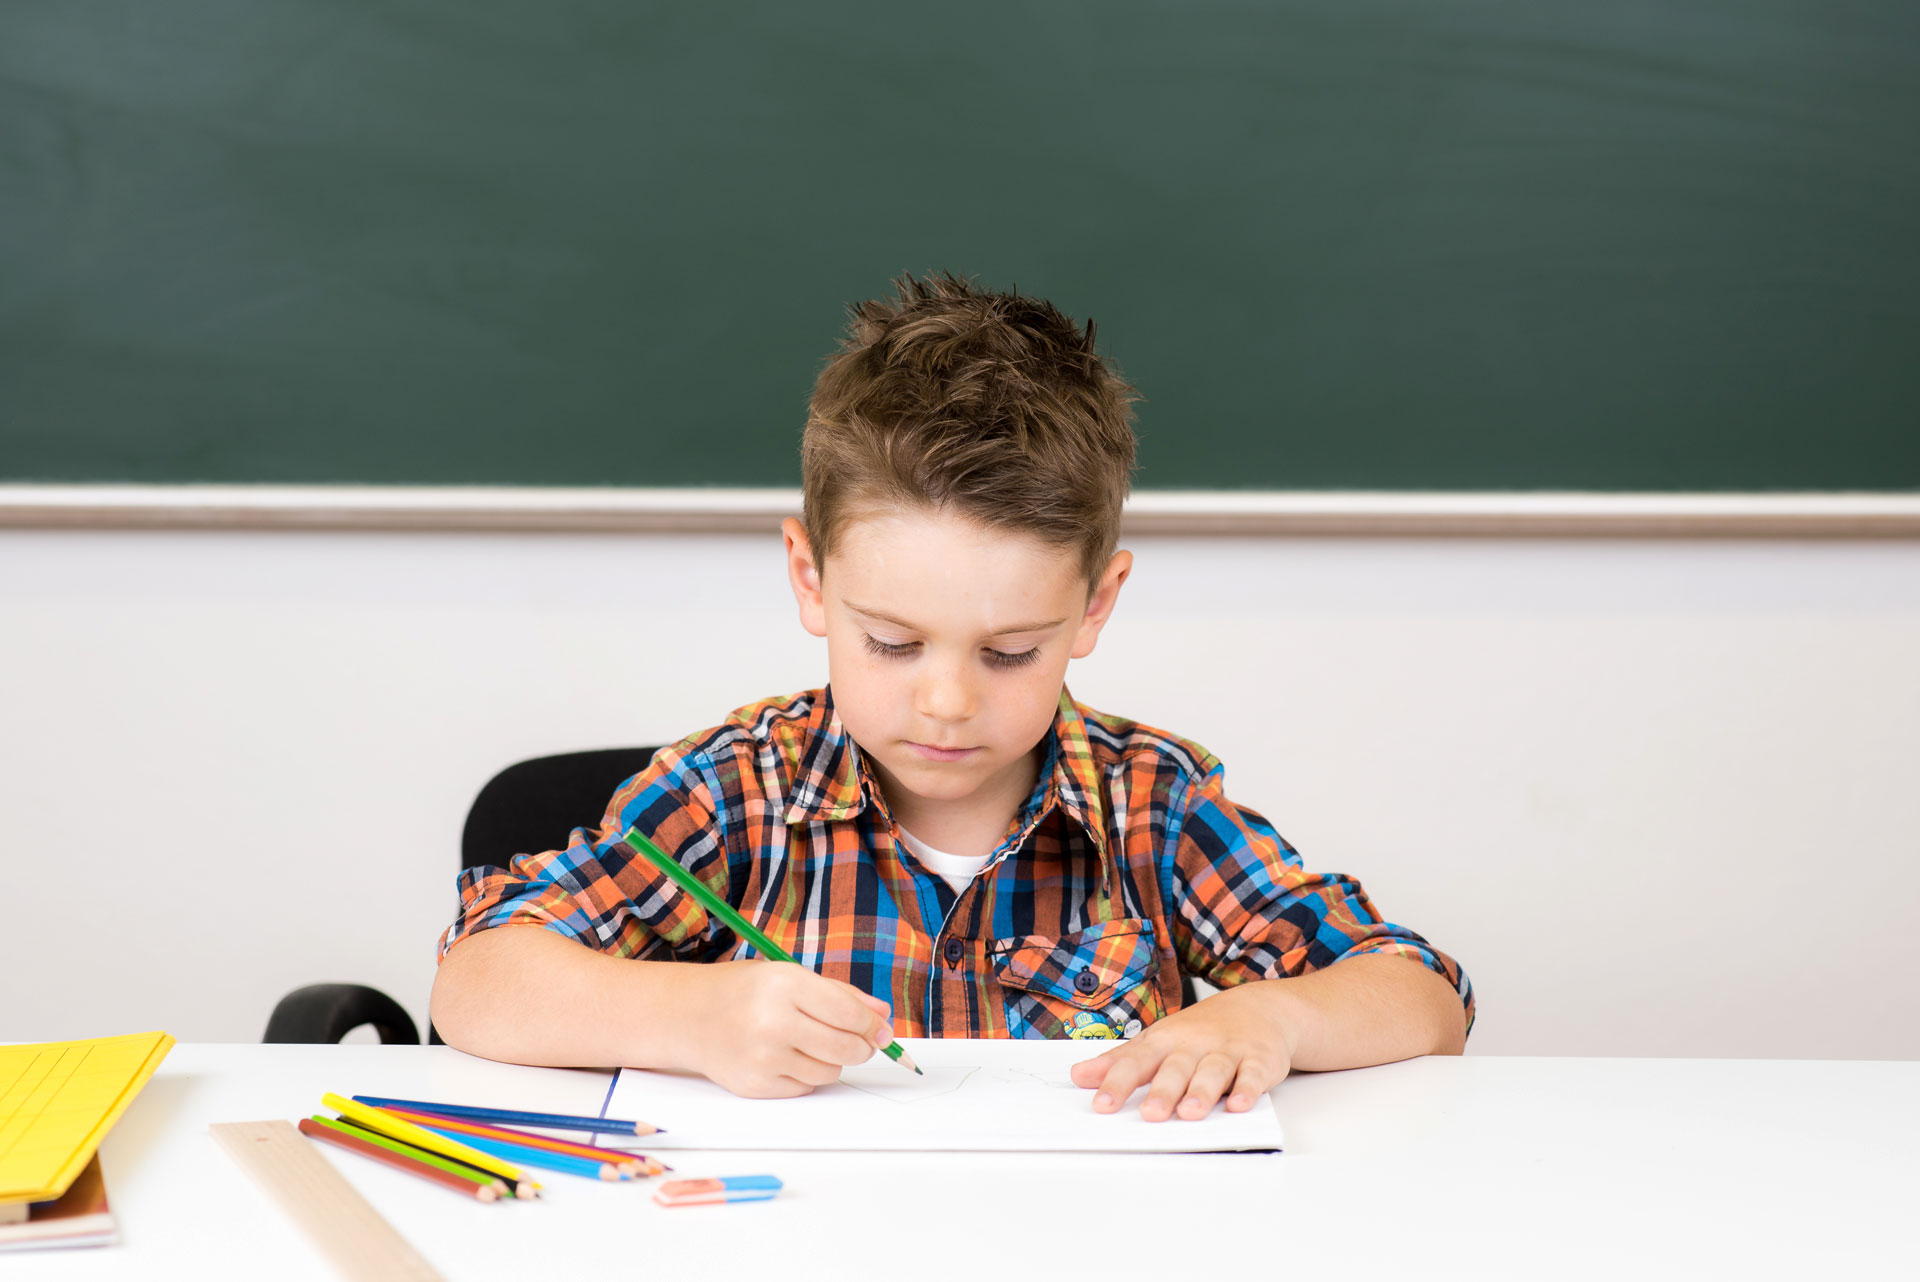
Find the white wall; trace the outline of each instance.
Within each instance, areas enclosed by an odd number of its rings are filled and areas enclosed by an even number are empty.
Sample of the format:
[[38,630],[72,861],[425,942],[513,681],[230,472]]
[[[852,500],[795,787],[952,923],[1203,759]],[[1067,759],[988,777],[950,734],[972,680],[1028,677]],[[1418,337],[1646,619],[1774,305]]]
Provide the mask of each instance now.
[[[1360,875],[1383,910],[1459,956],[1481,992],[1478,1053],[1920,1058],[1920,971],[1912,956],[1920,897],[1920,542],[1505,541],[1132,539],[1139,567],[1103,648],[1069,675],[1081,700],[1185,733],[1223,756],[1234,796],[1264,811],[1314,865]],[[824,657],[794,621],[775,541],[757,537],[393,535],[0,531],[0,854],[12,896],[0,935],[0,1041],[75,1036],[160,1026],[187,1040],[256,1040],[282,991],[323,978],[376,983],[424,1017],[434,938],[451,913],[459,826],[474,789],[501,764],[541,752],[660,741],[712,723],[739,702],[818,683]]]

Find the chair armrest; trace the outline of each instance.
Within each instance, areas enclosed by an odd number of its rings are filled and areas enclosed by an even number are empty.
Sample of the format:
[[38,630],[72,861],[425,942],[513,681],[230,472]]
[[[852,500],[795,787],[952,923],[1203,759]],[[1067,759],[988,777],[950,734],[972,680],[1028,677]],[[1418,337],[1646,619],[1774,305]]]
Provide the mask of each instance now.
[[336,1044],[348,1031],[363,1025],[373,1025],[383,1044],[419,1044],[419,1035],[410,1017],[400,1005],[380,990],[363,985],[332,983],[306,986],[288,993],[275,1006],[262,1041],[266,1043]]

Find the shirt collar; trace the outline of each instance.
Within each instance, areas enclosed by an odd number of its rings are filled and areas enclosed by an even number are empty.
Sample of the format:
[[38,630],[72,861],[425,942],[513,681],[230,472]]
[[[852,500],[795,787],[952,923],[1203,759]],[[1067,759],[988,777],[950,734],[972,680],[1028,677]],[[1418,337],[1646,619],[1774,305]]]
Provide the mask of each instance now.
[[1084,713],[1063,686],[1052,730],[1048,763],[1041,772],[1046,787],[1040,798],[1040,814],[1056,803],[1083,828],[1094,847],[1103,859],[1107,856],[1105,795],[1087,732]]
[[[816,700],[802,728],[794,776],[783,817],[786,824],[850,819],[880,799],[877,782],[865,767],[858,748],[839,721],[828,686]],[[1105,805],[1099,772],[1095,764],[1083,713],[1063,686],[1048,742],[1048,751],[1034,791],[1020,817],[1020,829],[1027,832],[1056,805],[1082,827],[1104,863],[1107,855]]]
[[861,765],[857,747],[846,733],[834,709],[830,686],[820,692],[801,728],[796,759],[783,820],[789,825],[820,820],[844,820],[861,813],[866,803],[861,782],[866,773]]

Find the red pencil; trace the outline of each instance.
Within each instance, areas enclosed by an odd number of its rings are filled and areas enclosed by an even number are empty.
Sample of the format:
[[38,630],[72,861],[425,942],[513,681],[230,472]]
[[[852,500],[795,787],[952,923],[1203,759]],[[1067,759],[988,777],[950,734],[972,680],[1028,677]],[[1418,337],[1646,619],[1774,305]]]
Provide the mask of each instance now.
[[494,1202],[500,1195],[493,1183],[482,1183],[434,1167],[415,1159],[319,1124],[310,1119],[301,1119],[297,1128],[310,1138],[335,1145],[484,1202]]

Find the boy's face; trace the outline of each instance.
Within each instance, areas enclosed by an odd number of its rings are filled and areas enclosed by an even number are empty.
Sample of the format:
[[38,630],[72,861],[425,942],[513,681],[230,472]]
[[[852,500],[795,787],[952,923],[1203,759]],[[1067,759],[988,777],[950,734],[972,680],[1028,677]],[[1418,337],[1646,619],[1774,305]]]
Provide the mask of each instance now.
[[1068,661],[1091,653],[1131,566],[1130,552],[1117,552],[1090,594],[1075,551],[1050,546],[1024,533],[988,527],[954,516],[907,509],[883,509],[846,525],[826,567],[818,566],[799,521],[784,523],[791,578],[806,630],[826,639],[836,712],[879,776],[896,820],[911,829],[916,818],[982,806],[1001,811],[996,822],[1005,823],[1034,785],[1040,746],[1054,719]]

